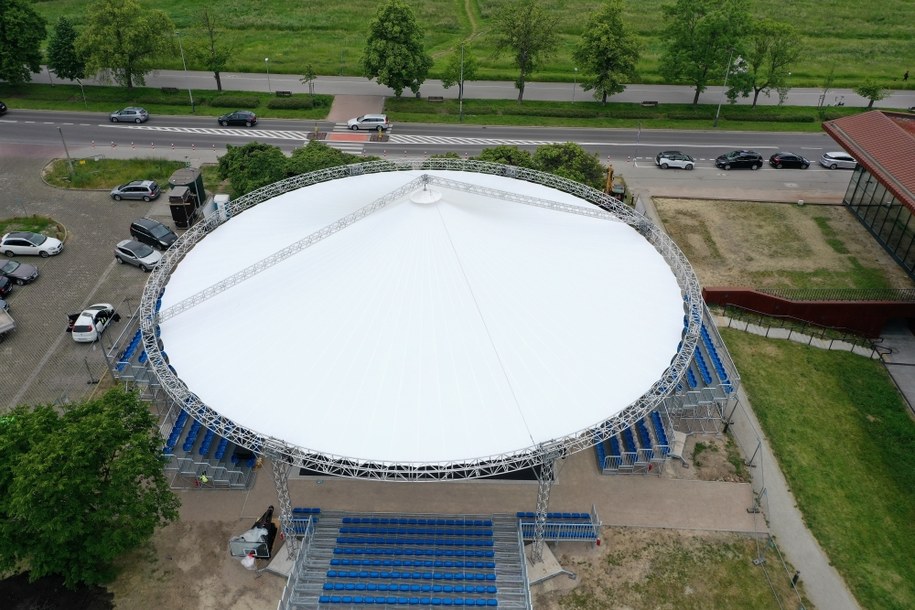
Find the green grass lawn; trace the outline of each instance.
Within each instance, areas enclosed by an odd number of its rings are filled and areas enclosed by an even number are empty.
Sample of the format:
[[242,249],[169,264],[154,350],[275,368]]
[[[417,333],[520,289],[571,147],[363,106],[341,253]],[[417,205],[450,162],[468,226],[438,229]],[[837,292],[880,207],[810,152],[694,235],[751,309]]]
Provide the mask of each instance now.
[[864,609],[901,609],[915,608],[915,564],[911,555],[915,542],[915,425],[885,369],[879,363],[843,352],[828,352],[785,341],[774,341],[724,328],[721,332],[736,362],[752,404],[809,527]]
[[[155,180],[165,192],[168,188],[168,179],[177,170],[185,166],[185,162],[162,159],[81,159],[74,162],[74,171],[71,177],[67,160],[60,159],[53,161],[44,177],[49,184],[62,188],[74,188],[107,190],[139,178]],[[207,192],[229,192],[220,182],[215,165],[208,165],[201,168],[204,179],[204,187]]]
[[[185,37],[187,47],[198,34],[193,31],[200,11],[206,6],[220,29],[220,37],[233,51],[228,71],[265,72],[265,56],[273,73],[301,74],[306,63],[312,63],[319,75],[361,75],[361,57],[369,24],[381,0],[353,0],[343,3],[317,1],[292,3],[282,0],[229,0],[215,4],[199,0],[147,0],[142,6],[165,11]],[[790,22],[802,26],[805,48],[802,61],[791,67],[793,86],[821,86],[830,69],[835,71],[834,86],[854,86],[869,76],[901,88],[902,72],[915,67],[915,39],[911,29],[915,19],[915,4],[909,0],[881,0],[877,2],[857,2],[853,0],[792,0],[788,2],[752,2],[753,14]],[[517,75],[507,56],[495,57],[492,30],[493,16],[507,0],[407,0],[426,32],[426,48],[435,60],[431,78],[439,77],[448,56],[462,40],[469,39],[480,66],[480,79],[512,79]],[[573,81],[574,65],[570,55],[578,41],[587,14],[600,4],[597,0],[543,0],[553,16],[560,49],[534,75],[534,80]],[[642,82],[661,82],[658,67],[662,49],[661,30],[663,26],[661,6],[669,1],[624,0],[624,22],[643,44],[643,54],[638,66]],[[32,5],[52,24],[63,14],[82,27],[90,0],[50,0]],[[176,53],[161,60],[162,68],[181,69],[181,56]],[[189,69],[203,69],[187,48]],[[915,89],[915,78],[907,85]]]
[[63,239],[64,233],[63,228],[50,218],[44,216],[32,215],[33,216],[13,217],[0,219],[0,236],[11,231],[28,231],[38,233],[42,233],[59,239]]

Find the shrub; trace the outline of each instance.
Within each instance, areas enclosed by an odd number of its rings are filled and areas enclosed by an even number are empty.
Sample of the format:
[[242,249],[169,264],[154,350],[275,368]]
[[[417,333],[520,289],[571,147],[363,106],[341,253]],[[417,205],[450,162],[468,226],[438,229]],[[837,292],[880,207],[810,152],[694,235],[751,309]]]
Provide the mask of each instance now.
[[328,107],[330,103],[329,100],[330,96],[314,96],[313,98],[309,96],[294,96],[290,97],[272,99],[267,103],[267,107],[273,109],[307,109]]
[[259,98],[255,97],[250,97],[238,95],[218,95],[210,99],[209,105],[213,107],[234,108],[253,108],[259,106],[260,102]]

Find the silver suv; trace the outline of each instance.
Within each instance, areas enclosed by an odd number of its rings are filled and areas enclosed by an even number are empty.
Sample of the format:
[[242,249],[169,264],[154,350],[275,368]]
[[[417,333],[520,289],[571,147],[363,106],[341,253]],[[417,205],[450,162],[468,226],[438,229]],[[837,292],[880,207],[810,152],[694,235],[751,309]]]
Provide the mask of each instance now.
[[109,117],[111,122],[115,123],[120,122],[130,122],[141,123],[147,121],[149,117],[148,113],[144,108],[136,107],[128,107],[111,113]]
[[391,123],[388,120],[386,115],[382,114],[368,114],[351,119],[347,123],[348,128],[352,130],[367,130],[386,131],[392,127]]
[[117,201],[124,199],[133,199],[147,201],[147,202],[157,198],[160,194],[160,189],[157,183],[151,180],[137,180],[129,183],[118,186],[113,189],[110,194],[113,199]]

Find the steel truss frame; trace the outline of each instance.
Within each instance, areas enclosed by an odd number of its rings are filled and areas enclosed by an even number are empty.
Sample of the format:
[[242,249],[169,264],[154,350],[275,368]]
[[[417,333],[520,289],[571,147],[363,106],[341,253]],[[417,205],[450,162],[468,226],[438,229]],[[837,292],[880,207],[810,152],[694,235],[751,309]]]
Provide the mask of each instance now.
[[[276,460],[327,475],[378,480],[431,481],[487,477],[542,465],[557,453],[569,454],[592,447],[627,428],[656,408],[674,391],[690,364],[699,339],[704,307],[699,283],[688,261],[673,241],[648,219],[616,199],[588,186],[554,175],[528,169],[474,160],[448,159],[405,159],[397,161],[383,160],[325,169],[276,182],[239,198],[228,205],[226,222],[252,207],[284,193],[314,184],[352,176],[396,171],[435,170],[499,175],[542,185],[570,194],[593,204],[611,216],[635,228],[663,257],[670,267],[681,289],[684,305],[684,327],[681,345],[665,372],[644,394],[614,416],[595,425],[520,451],[472,458],[460,461],[427,463],[400,463],[363,460],[335,454],[315,452],[241,426],[223,417],[216,408],[206,404],[180,379],[163,355],[163,347],[158,339],[161,298],[173,270],[189,251],[221,223],[217,214],[192,226],[167,252],[147,283],[140,303],[140,326],[149,364],[165,392],[205,426],[234,443]],[[414,188],[433,181],[449,188],[459,188],[533,205],[562,209],[566,204],[479,187],[440,176],[428,176],[409,182]],[[298,242],[302,248],[337,231],[367,215],[397,198],[392,192],[392,199],[382,198]],[[206,289],[189,300],[210,298]],[[178,315],[177,305],[161,314]],[[273,256],[251,267],[271,261]],[[407,186],[396,190],[402,194]]]

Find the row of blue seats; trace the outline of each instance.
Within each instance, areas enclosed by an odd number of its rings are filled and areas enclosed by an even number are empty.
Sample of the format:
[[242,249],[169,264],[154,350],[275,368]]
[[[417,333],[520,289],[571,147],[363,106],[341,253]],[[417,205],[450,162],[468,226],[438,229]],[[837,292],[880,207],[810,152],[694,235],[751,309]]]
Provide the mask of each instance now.
[[353,517],[347,516],[342,519],[343,524],[393,525],[417,525],[440,526],[479,527],[492,527],[493,523],[491,519],[453,519],[431,518],[417,518],[395,517],[388,518],[382,517]]
[[458,549],[421,549],[399,548],[354,548],[336,547],[333,554],[354,555],[406,556],[445,557],[465,557],[490,558],[494,557],[494,551],[490,550]]
[[128,345],[120,355],[118,359],[118,363],[115,369],[119,372],[122,372],[132,358],[135,351],[141,342],[142,338],[140,329],[138,328]]
[[326,572],[327,578],[374,579],[436,580],[457,581],[496,581],[496,575],[492,573],[440,572],[420,572],[396,571],[337,570],[331,569]]
[[712,361],[719,378],[725,391],[730,392],[731,386],[729,378],[708,331],[704,324],[701,328],[700,335]]
[[173,453],[175,447],[189,418],[188,413],[182,409],[179,413],[173,426],[165,445],[164,452],[168,454]]
[[378,538],[355,536],[341,536],[336,539],[337,544],[374,545],[396,545],[455,546],[490,547],[494,546],[493,541],[489,539],[442,538],[417,538],[395,537],[382,537]]
[[667,435],[659,412],[654,410],[650,415],[650,417],[655,431],[655,435],[661,448],[661,450],[666,455],[670,447]]
[[[317,507],[296,507],[291,510],[293,515],[321,514],[321,509]],[[345,523],[345,517],[344,520]]]
[[494,534],[491,529],[468,528],[461,529],[449,528],[379,527],[365,526],[343,526],[339,528],[339,533],[344,534],[379,534],[402,535],[428,535],[443,536],[490,537]]
[[460,568],[495,569],[495,562],[452,560],[393,560],[387,559],[383,560],[373,559],[341,559],[335,558],[330,560],[330,565],[335,566],[364,566],[387,567],[411,567],[450,568]]
[[189,453],[192,449],[196,441],[202,426],[199,420],[194,419],[182,446],[182,450],[186,453]]
[[467,607],[471,606],[484,607],[498,607],[498,601],[493,598],[444,598],[434,597],[430,598],[382,596],[337,596],[321,595],[318,602],[322,604],[370,605],[374,604],[383,605],[407,605]]
[[391,583],[348,583],[336,582],[334,583],[325,583],[322,589],[326,591],[368,591],[372,592],[379,591],[425,593],[459,593],[496,594],[498,590],[495,585],[443,585]]
[[[221,437],[217,445],[216,449],[214,453],[214,459],[218,460],[222,460],[224,457],[229,445],[229,439],[226,437]],[[234,428],[234,424],[229,424],[226,429],[226,434],[230,433]]]
[[[591,518],[590,514],[586,512],[549,512],[545,514],[547,519],[555,520],[559,519],[570,520],[586,520],[590,522]],[[536,513],[529,511],[518,511],[516,514],[517,518],[522,519],[536,519]]]

